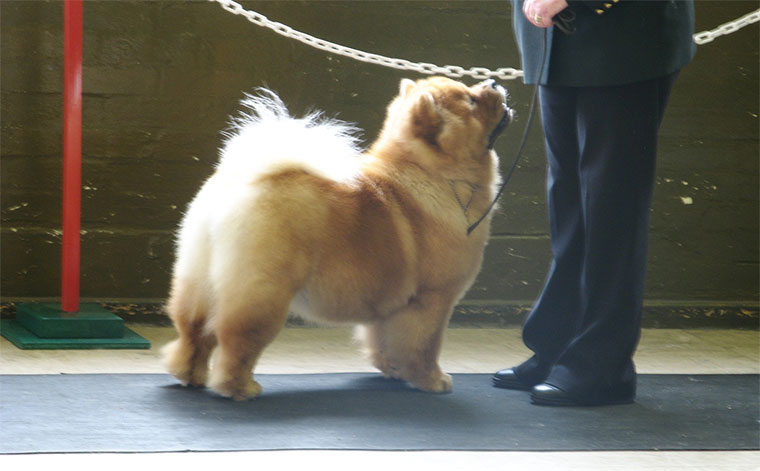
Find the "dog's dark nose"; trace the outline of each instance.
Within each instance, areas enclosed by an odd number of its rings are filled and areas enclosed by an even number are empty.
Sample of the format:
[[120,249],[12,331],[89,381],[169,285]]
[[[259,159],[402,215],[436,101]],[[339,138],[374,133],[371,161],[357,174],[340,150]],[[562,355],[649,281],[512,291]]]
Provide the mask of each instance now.
[[493,89],[497,88],[497,85],[495,80],[493,79],[488,79],[486,80],[485,80],[478,85],[480,85],[486,88],[493,88]]

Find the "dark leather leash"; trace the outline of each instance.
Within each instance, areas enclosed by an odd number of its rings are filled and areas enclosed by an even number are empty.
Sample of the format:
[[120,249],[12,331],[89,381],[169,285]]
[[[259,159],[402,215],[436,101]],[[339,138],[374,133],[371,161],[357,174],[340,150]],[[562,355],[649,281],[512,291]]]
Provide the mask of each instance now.
[[[512,177],[515,170],[522,156],[522,153],[527,141],[533,121],[535,109],[537,101],[539,85],[535,84],[533,92],[526,125],[517,151],[514,160],[493,200],[485,211],[481,217],[467,228],[467,235],[469,236],[489,214],[497,202]],[[565,34],[572,34],[575,30],[573,23],[576,16],[574,12],[568,8],[556,15],[552,23]],[[538,80],[540,80],[543,74],[548,51],[547,42],[547,29],[543,30],[543,51],[538,74]]]

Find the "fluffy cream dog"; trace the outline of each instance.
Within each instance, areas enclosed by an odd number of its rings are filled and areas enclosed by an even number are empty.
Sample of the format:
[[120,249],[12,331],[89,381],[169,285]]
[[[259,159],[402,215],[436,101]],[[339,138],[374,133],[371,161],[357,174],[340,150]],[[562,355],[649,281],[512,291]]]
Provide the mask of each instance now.
[[[240,400],[256,397],[262,390],[251,374],[258,357],[283,326],[290,311],[310,319],[358,324],[372,363],[386,376],[403,379],[422,391],[450,392],[452,379],[439,368],[438,359],[444,331],[455,304],[470,286],[479,272],[489,229],[488,219],[468,236],[466,228],[488,208],[498,181],[498,159],[491,145],[511,117],[504,89],[489,81],[470,87],[452,80],[436,77],[418,81],[402,80],[399,95],[390,103],[381,135],[366,153],[358,150],[353,127],[312,114],[302,119],[291,118],[281,101],[270,91],[244,101],[251,113],[240,119],[221,152],[220,164],[189,206],[180,229],[168,311],[180,336],[165,349],[167,368],[182,384],[206,385],[222,395]],[[209,374],[209,356],[218,347]]]

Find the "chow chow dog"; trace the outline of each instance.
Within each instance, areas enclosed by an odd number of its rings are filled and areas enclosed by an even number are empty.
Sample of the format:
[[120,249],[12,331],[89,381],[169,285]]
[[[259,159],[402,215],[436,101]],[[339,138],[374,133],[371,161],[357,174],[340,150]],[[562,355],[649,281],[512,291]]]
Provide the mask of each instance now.
[[467,227],[489,208],[499,182],[498,159],[492,144],[512,117],[504,89],[490,80],[471,87],[443,77],[401,81],[399,93],[390,103],[380,135],[367,151],[360,151],[356,128],[318,113],[293,119],[278,96],[264,89],[243,101],[249,112],[235,119],[214,174],[203,185],[188,208],[178,232],[176,259],[167,311],[179,334],[164,350],[167,369],[185,385],[206,386],[224,396],[240,400],[253,398],[262,392],[251,371],[262,352],[282,328],[290,311],[309,320],[355,324],[372,364],[388,377],[401,379],[420,390],[439,393],[451,391],[453,381],[437,364],[443,336],[454,306],[474,281],[480,268],[489,230],[488,218],[468,236]]

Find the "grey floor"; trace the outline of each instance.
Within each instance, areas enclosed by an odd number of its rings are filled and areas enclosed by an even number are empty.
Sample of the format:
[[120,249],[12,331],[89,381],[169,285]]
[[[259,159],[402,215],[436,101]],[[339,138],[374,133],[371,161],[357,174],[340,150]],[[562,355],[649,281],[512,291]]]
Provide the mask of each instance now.
[[[0,455],[0,469],[14,469],[71,466],[87,469],[104,468],[114,469],[167,466],[212,466],[237,465],[260,468],[359,469],[440,469],[665,470],[760,470],[760,452],[540,452],[450,452],[273,451],[269,452],[128,454]],[[755,331],[733,330],[682,330],[659,329],[644,331],[636,356],[637,369],[642,373],[760,373],[759,333]],[[136,324],[129,327],[153,342],[151,350],[19,350],[4,339],[0,340],[0,374],[111,373],[164,373],[160,360],[160,348],[175,336],[172,328]],[[262,373],[373,372],[352,339],[352,330],[345,328],[307,328],[291,327],[283,330],[261,359],[256,371]],[[441,364],[446,371],[456,373],[489,373],[520,362],[529,353],[521,343],[519,329],[451,328],[447,333]]]

